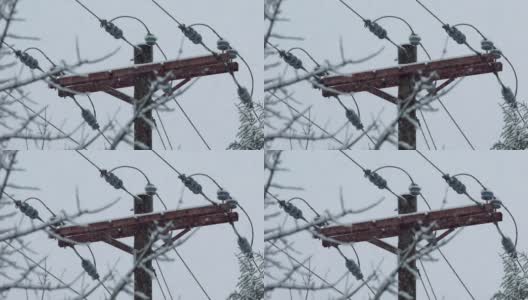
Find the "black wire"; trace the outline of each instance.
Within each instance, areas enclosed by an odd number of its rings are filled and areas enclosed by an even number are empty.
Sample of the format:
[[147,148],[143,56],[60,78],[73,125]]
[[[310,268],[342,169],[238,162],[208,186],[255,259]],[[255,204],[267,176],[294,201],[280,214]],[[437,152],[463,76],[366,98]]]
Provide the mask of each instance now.
[[367,20],[362,16],[355,10],[345,2],[342,0],[338,0],[344,5],[352,12],[364,21]]
[[211,298],[206,291],[200,282],[192,271],[189,267],[185,261],[179,253],[174,247],[173,249],[184,265],[195,281],[208,299],[211,300]]
[[187,120],[193,128],[196,133],[200,138],[209,151],[211,149],[209,145],[203,136],[194,123],[187,114],[183,108],[178,101],[174,98],[174,101],[177,105],[181,111],[184,115]]
[[[419,112],[425,125],[427,131],[432,143],[435,150],[437,150],[437,147],[431,132],[424,114],[422,110],[420,109],[418,109]],[[430,151],[430,148],[422,128],[421,125],[422,124],[419,124],[423,135],[424,135],[424,139]]]
[[430,279],[423,263],[421,259],[419,259],[419,261],[421,265],[427,280],[432,292],[434,298],[437,300],[437,297],[434,289],[431,283]]
[[[420,121],[418,124],[419,124],[419,128],[426,145],[427,149],[430,150],[431,150],[431,148],[428,141],[422,126],[421,125]],[[422,118],[423,120],[423,115]],[[420,111],[421,113],[421,110]]]
[[156,273],[155,274],[155,270],[153,270],[154,272],[154,276],[160,290],[162,294],[164,300],[167,300],[165,293],[162,287],[158,277]]
[[443,25],[445,25],[445,23],[437,16],[423,4],[418,0],[416,0],[418,3],[419,4],[435,18]]
[[[71,287],[71,285],[66,283],[58,277],[43,267],[37,262],[30,257],[28,256],[20,250],[13,246],[10,242],[6,241],[2,241],[5,243],[17,252],[19,253],[35,265],[46,273],[48,274],[60,283],[66,288],[72,291],[77,294],[77,295],[82,296],[82,294]],[[82,297],[86,299],[88,298],[84,297]]]
[[[164,149],[165,150],[167,150],[166,146],[160,131],[157,125],[158,124],[155,124],[155,128],[157,133],[159,137],[161,142]],[[157,114],[159,119],[159,114],[156,109],[155,111]]]
[[81,152],[79,150],[75,150],[75,151],[91,164],[97,169],[100,171],[101,171],[101,168],[98,167],[97,164],[96,164]]
[[168,293],[171,300],[173,300],[173,297],[170,291],[170,289],[165,278],[164,274],[160,265],[159,264],[158,260],[157,259],[155,260],[161,275],[163,282],[164,280],[164,286],[165,284]]
[[466,141],[473,151],[475,148],[465,133],[457,122],[447,108],[439,98],[438,101],[441,105],[448,115],[449,117],[455,125]]
[[160,155],[154,150],[152,149],[150,150],[159,158],[168,166],[173,170],[179,175],[182,175],[182,173],[180,172],[175,168],[167,161]]
[[79,4],[87,11],[100,21],[103,19],[100,18],[92,11],[86,6],[78,0],[73,0],[75,1]]
[[154,0],[151,1],[156,5],[164,12],[173,20],[179,25],[182,25],[182,23],[180,22],[173,16],[164,8],[157,2]]
[[[98,167],[95,163],[86,156],[79,151],[80,150],[74,150],[79,154],[86,160],[90,163],[97,169],[99,170],[99,173],[102,169]],[[124,187],[124,185],[120,188],[123,190],[133,198],[142,200],[141,199],[137,197],[137,196],[133,194]]]
[[344,155],[351,161],[364,171],[366,170],[365,168],[356,161],[353,159],[347,154],[342,150],[338,150]]
[[[422,284],[424,290],[428,299],[431,300],[429,293],[426,287],[422,277],[421,274],[421,273],[418,269],[417,272],[419,276],[420,281]],[[423,269],[423,263],[422,265],[422,271]],[[421,258],[420,261],[421,263]]]
[[[51,126],[58,131],[67,138],[74,142],[75,143],[79,146],[81,146],[81,144],[63,131],[45,118],[43,117],[28,106],[20,100],[13,96],[10,92],[6,91],[3,91],[13,99],[22,105],[27,109],[30,111],[39,118]],[[83,149],[87,149],[84,147],[83,145]]]
[[332,134],[331,134],[321,126],[316,123],[309,118],[303,115],[305,114],[302,114],[301,116],[301,112],[279,97],[278,97],[275,93],[271,92],[269,93],[291,109],[309,122],[331,138],[339,143],[343,146],[346,144],[342,142],[338,139]]
[[[169,137],[166,129],[162,118],[157,109],[155,110],[159,120],[162,127],[162,129],[167,140],[169,145],[170,149],[173,150],[172,144]],[[157,129],[157,126],[156,127]]]
[[475,300],[475,298],[470,291],[464,282],[454,268],[449,261],[442,252],[441,249],[438,249],[439,252],[443,258],[450,268],[464,288],[472,299]]
[[[444,104],[440,97],[437,97],[437,99],[440,104],[449,117],[452,122],[454,123],[458,130],[471,148],[472,150],[476,150],[472,144],[467,136],[461,127],[458,123]],[[433,145],[436,151],[437,148],[434,141],[430,131],[426,120],[424,115],[422,111],[420,110],[421,115],[422,113],[422,119],[423,119],[432,141]],[[421,42],[420,45],[422,49],[423,49],[430,61],[432,59],[425,47]]]
[[[277,246],[274,242],[270,241],[268,241],[270,244],[283,253],[298,264],[307,271],[315,276],[328,286],[330,288],[336,291],[340,294],[344,296],[345,296],[345,293],[336,288],[335,285],[330,283],[322,277],[307,267],[284,250]],[[346,298],[349,300],[350,296]]]
[[445,175],[445,173],[436,165],[423,154],[418,150],[416,149],[414,150],[421,156],[431,165],[443,175]]

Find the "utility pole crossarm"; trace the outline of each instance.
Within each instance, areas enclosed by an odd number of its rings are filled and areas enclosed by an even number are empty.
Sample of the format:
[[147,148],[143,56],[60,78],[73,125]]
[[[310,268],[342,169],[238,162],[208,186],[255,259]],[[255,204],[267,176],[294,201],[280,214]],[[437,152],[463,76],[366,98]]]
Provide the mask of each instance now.
[[[433,231],[488,223],[493,223],[502,221],[502,213],[497,211],[491,204],[486,204],[479,206],[478,205],[418,213],[406,214],[395,217],[352,224],[347,226],[336,226],[323,228],[319,230],[320,234],[327,237],[344,243],[351,242],[356,242],[369,241],[373,239],[389,238],[398,236],[402,230],[408,229],[417,226],[426,226],[431,225]],[[336,245],[326,240],[322,241],[324,247],[330,247]]]
[[[323,78],[321,82],[327,87],[345,93],[369,91],[373,88],[378,89],[397,87],[402,76],[413,76],[418,75],[426,77],[430,75],[434,72],[436,75],[435,79],[440,80],[502,71],[502,64],[491,54],[468,56],[417,63],[406,64],[394,67],[355,73],[347,76],[335,76]],[[322,93],[324,97],[335,96],[335,93],[324,89]]]
[[[218,74],[238,71],[238,63],[234,62],[225,54],[214,55],[178,60],[173,60],[156,63],[149,63],[137,65],[130,67],[119,68],[106,71],[97,72],[80,75],[58,77],[55,81],[56,85],[81,93],[89,93],[93,92],[106,91],[110,88],[115,89],[129,87],[133,86],[138,77],[145,75],[168,76],[168,81]],[[63,90],[59,90],[58,94],[62,97],[70,96],[72,94]],[[56,87],[50,84],[51,89]]]
[[[91,223],[84,225],[71,226],[59,228],[55,230],[56,234],[70,240],[80,243],[106,241],[113,239],[129,237],[134,236],[136,232],[142,228],[153,226],[162,226],[170,224],[168,230],[184,229],[238,221],[238,214],[233,211],[233,206],[228,203],[180,210],[174,210],[157,213],[152,213],[135,215],[131,217],[117,219],[101,222]],[[59,246],[64,247],[71,245],[67,241],[59,240]]]

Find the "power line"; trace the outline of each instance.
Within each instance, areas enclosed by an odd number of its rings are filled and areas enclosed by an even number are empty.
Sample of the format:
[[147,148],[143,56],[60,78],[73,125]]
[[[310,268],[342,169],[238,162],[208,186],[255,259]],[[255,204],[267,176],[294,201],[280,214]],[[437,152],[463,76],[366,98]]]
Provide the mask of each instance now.
[[[40,264],[12,245],[7,241],[2,241],[5,243],[17,252],[19,253],[34,264],[35,265],[46,273],[48,274],[60,283],[65,287],[80,296],[82,296],[82,294],[71,287],[70,284],[65,283],[65,282],[42,266]],[[86,300],[86,297],[82,297],[85,298]]]
[[177,105],[187,120],[193,128],[196,133],[200,138],[209,151],[211,149],[209,145],[194,123],[187,114],[183,108],[178,101],[174,98],[174,101]]
[[473,150],[475,150],[475,148],[463,130],[458,123],[454,118],[447,108],[439,98],[438,101],[447,114],[451,120],[455,125],[468,144],[471,148]]
[[175,248],[173,248],[173,249],[181,261],[184,265],[195,281],[208,299],[211,300],[210,296],[208,294],[200,282],[187,264],[183,258]]
[[[11,98],[19,103],[39,118],[51,126],[63,135],[68,139],[72,141],[79,146],[81,146],[81,144],[63,131],[58,127],[42,116],[20,100],[13,96],[10,92],[6,91],[4,91],[5,93],[11,97]],[[87,149],[84,147],[83,145],[83,149]]]
[[158,270],[159,270],[163,281],[168,293],[171,300],[173,300],[173,297],[170,291],[170,289],[167,282],[161,267],[159,264],[157,258],[155,261],[158,266]]
[[[424,121],[425,126],[432,143],[435,150],[437,150],[437,147],[431,132],[424,114],[422,110],[420,109],[418,109],[419,112],[423,121]],[[422,133],[427,146],[430,151],[430,147],[428,142],[425,136],[425,134],[421,125],[420,123],[419,126]]]
[[335,285],[330,283],[322,277],[307,267],[284,250],[277,246],[274,242],[270,241],[268,241],[270,244],[283,253],[298,264],[303,268],[315,276],[328,286],[330,288],[336,291],[343,296],[347,295],[346,294],[335,287]]
[[423,263],[421,259],[419,259],[419,261],[422,267],[422,269],[424,272],[426,279],[427,280],[432,292],[434,298],[437,300],[437,297],[434,289],[431,283],[430,279]]
[[443,258],[457,278],[458,280],[462,285],[472,299],[475,300],[475,298],[470,291],[462,279],[456,271],[449,261],[442,252],[441,249],[438,249],[439,252]]

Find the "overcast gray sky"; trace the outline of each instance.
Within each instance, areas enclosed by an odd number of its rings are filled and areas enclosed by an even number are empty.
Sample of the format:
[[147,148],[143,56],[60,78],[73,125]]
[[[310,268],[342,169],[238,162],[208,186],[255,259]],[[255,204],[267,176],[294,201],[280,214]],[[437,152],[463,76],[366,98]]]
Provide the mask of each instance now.
[[[22,200],[31,196],[40,197],[52,210],[59,211],[63,209],[70,213],[76,210],[75,193],[77,188],[83,208],[96,208],[120,197],[120,202],[106,211],[93,215],[82,216],[78,222],[100,221],[111,218],[131,216],[132,200],[124,191],[115,190],[101,178],[97,170],[75,152],[66,152],[25,152],[19,154],[20,167],[26,171],[13,174],[12,183],[40,188],[40,191],[11,191],[16,199]],[[255,226],[255,239],[254,250],[262,253],[262,154],[258,152],[242,151],[238,152],[209,153],[160,152],[177,169],[187,174],[198,173],[207,173],[225,187],[248,212]],[[213,299],[224,299],[234,290],[239,273],[239,268],[235,254],[239,252],[235,235],[228,224],[203,227],[181,247],[179,251]],[[126,163],[142,169],[157,187],[160,195],[170,209],[176,209],[182,192],[183,186],[175,173],[151,152],[96,152],[84,152],[99,166],[109,169]],[[63,274],[63,278],[71,278],[82,271],[79,260],[70,249],[58,247],[56,241],[50,240],[45,233],[36,233],[25,239],[36,252],[30,256],[37,260],[48,256],[47,264],[56,275]],[[162,263],[162,268],[174,297],[185,299],[207,299],[179,260]],[[117,249],[103,243],[92,244],[100,274],[104,274],[117,261],[117,270],[121,275],[132,266],[132,257]],[[135,171],[124,169],[115,172],[133,194],[143,193],[146,182],[142,175]],[[185,190],[181,207],[191,207],[207,205],[206,201]],[[240,211],[239,221],[236,225],[242,235],[251,238],[249,222]],[[215,198],[217,187],[206,181],[200,180],[206,193]],[[9,295],[9,299],[25,299],[24,293],[14,290]],[[50,299],[63,299],[65,292],[48,293]],[[30,225],[28,218],[16,217],[23,229]],[[163,299],[154,281],[154,299]],[[104,289],[99,289],[93,299],[104,299]],[[155,199],[153,211],[161,211],[163,206]],[[49,215],[35,202],[35,206],[46,219]],[[77,247],[82,255],[90,255],[86,247]],[[130,299],[129,295],[122,294],[118,299]],[[127,244],[132,245],[132,239],[123,239]],[[23,263],[23,259],[17,255],[16,260]],[[170,257],[177,259],[172,251]]]
[[[40,38],[40,41],[22,41],[6,40],[19,49],[35,46],[41,48],[52,60],[72,62],[76,59],[75,42],[78,37],[80,51],[83,57],[93,59],[104,55],[120,47],[119,53],[104,62],[79,68],[78,72],[98,71],[131,65],[132,48],[122,40],[116,40],[103,30],[96,19],[73,0],[56,0],[52,1],[20,1],[17,17],[25,20],[13,24],[12,33]],[[260,102],[262,93],[262,50],[260,33],[262,13],[262,4],[257,1],[232,0],[219,2],[204,0],[177,2],[159,0],[161,4],[184,24],[205,23],[210,25],[230,42],[248,62],[255,74],[255,91],[254,100]],[[228,74],[220,74],[202,78],[186,93],[178,99],[213,149],[225,149],[235,138],[239,123],[239,115],[235,105],[239,103],[236,87]],[[140,18],[158,38],[158,43],[170,59],[176,59],[183,35],[175,23],[149,0],[119,0],[115,1],[84,1],[86,5],[100,17],[107,19],[123,15],[129,15]],[[66,131],[71,130],[82,121],[80,111],[71,100],[57,97],[57,92],[48,88],[46,84],[40,82],[28,86],[25,90],[35,102],[31,107],[37,110],[46,106],[49,119],[57,125],[63,125]],[[206,148],[180,111],[161,113],[173,145],[184,150],[202,150]],[[116,119],[121,125],[131,118],[132,108],[122,101],[103,93],[94,93],[92,97],[98,114],[99,123],[104,124],[118,112]],[[139,22],[128,19],[122,19],[115,22],[124,32],[126,38],[134,43],[143,43],[146,32]],[[209,55],[200,45],[193,45],[186,39],[181,58]],[[202,34],[205,43],[216,50],[217,37],[202,27],[196,27]],[[250,89],[250,76],[245,66],[240,62],[240,70],[236,75],[242,85]],[[50,144],[50,148],[57,149],[72,148],[72,142],[60,141]],[[50,64],[37,53],[32,53],[46,69]],[[10,143],[9,148],[25,148],[25,143],[19,141]],[[154,148],[163,149],[158,137],[154,132]],[[154,61],[162,61],[161,53],[154,49]],[[102,139],[91,148],[102,149],[104,144]],[[79,97],[81,104],[90,107],[86,97]],[[121,90],[133,96],[132,87]],[[9,75],[20,70],[18,66],[9,71]],[[24,68],[22,75],[26,77],[31,74]],[[173,101],[169,106],[178,109]],[[131,146],[122,146],[125,150]]]
[[[318,212],[329,211],[335,213],[340,212],[339,189],[343,188],[344,202],[347,208],[362,208],[384,197],[386,201],[366,213],[350,215],[341,221],[350,223],[394,216],[397,202],[389,192],[380,190],[367,180],[360,169],[339,152],[287,152],[283,154],[284,166],[291,171],[279,174],[276,183],[288,186],[303,187],[304,191],[284,191],[278,193],[279,198],[286,200],[295,196],[304,197]],[[525,239],[528,222],[522,213],[528,208],[522,199],[524,182],[527,175],[525,168],[519,167],[528,164],[528,158],[521,152],[446,152],[426,152],[427,156],[448,174],[467,172],[477,177],[503,201],[513,213],[519,226],[519,251],[525,251],[528,245]],[[488,299],[498,290],[503,270],[499,253],[503,252],[499,235],[491,223],[466,228],[444,247],[443,251],[467,285],[476,299]],[[385,165],[394,165],[405,168],[422,188],[423,194],[434,210],[443,207],[446,185],[440,174],[415,152],[388,152],[348,151],[349,155],[365,167],[372,169]],[[320,241],[316,240],[308,233],[301,233],[292,238],[294,245],[303,254],[289,253],[302,261],[311,256],[311,265],[318,274],[325,275],[330,282],[336,280],[346,272],[344,261],[337,251],[322,247]],[[432,255],[438,262],[424,262],[437,296],[441,299],[471,299],[438,253]],[[396,267],[396,256],[369,243],[356,243],[356,249],[359,253],[363,273],[368,274],[381,263],[381,272],[386,274]],[[396,170],[388,169],[379,172],[397,194],[405,194],[410,183],[408,177]],[[444,207],[454,207],[472,205],[472,201],[449,190]],[[461,178],[471,195],[480,200],[481,187],[467,178]],[[500,225],[506,235],[514,239],[514,226],[504,210],[504,218]],[[340,296],[329,292],[312,293],[311,299],[327,299],[329,295]],[[290,299],[287,292],[275,291],[272,299]],[[313,214],[300,201],[298,205],[307,217],[313,218]],[[418,299],[426,299],[422,286],[417,281]],[[352,250],[346,247],[342,249],[348,257],[355,258]],[[364,289],[357,299],[368,299],[368,290]],[[418,201],[418,212],[427,210],[423,201]],[[295,224],[290,217],[283,228],[292,228]],[[393,245],[397,244],[396,238],[384,239]],[[393,295],[382,299],[396,299]],[[272,226],[266,223],[266,229]],[[283,255],[283,262],[287,262]]]
[[[339,39],[342,38],[346,58],[362,58],[382,48],[384,52],[367,62],[347,67],[341,70],[346,73],[396,66],[397,49],[386,40],[381,41],[365,28],[362,21],[337,0],[326,1],[320,0],[309,1],[289,0],[284,2],[282,13],[289,21],[278,23],[274,32],[287,36],[303,37],[304,41],[293,41],[285,39],[272,40],[281,50],[301,46],[308,51],[320,62],[328,61],[335,63],[340,61]],[[488,0],[482,1],[439,1],[423,0],[426,4],[448,24],[470,23],[476,26],[506,54],[516,67],[521,84],[528,70],[528,63],[524,56],[528,49],[526,38],[514,32],[527,26],[525,15],[527,5],[525,1],[508,0],[500,2]],[[442,100],[467,134],[470,140],[477,149],[488,149],[498,140],[502,126],[502,112],[498,104],[503,102],[499,86],[493,75],[485,74],[466,78]],[[366,18],[373,19],[386,15],[396,15],[408,21],[422,38],[422,42],[434,59],[441,57],[447,35],[439,23],[413,0],[395,1],[388,0],[368,1],[350,1],[348,3]],[[289,90],[302,104],[294,105],[299,109],[311,106],[311,118],[331,131],[338,129],[346,120],[342,107],[330,98],[323,98],[320,91],[313,89],[309,83],[302,83]],[[426,118],[439,149],[470,149],[443,110],[436,112],[426,112]],[[360,107],[363,123],[368,124],[381,113],[381,120],[386,124],[395,118],[396,108],[385,100],[367,93],[359,93],[355,95]],[[399,44],[408,42],[409,30],[401,21],[387,19],[379,22],[387,29],[390,38]],[[446,57],[472,55],[467,48],[450,41]],[[514,88],[514,78],[511,70],[504,61],[504,71],[500,74],[506,84]],[[463,28],[467,35],[469,43],[480,49],[480,35]],[[315,149],[337,148],[338,144],[331,140],[312,144]],[[313,63],[299,51],[298,56],[310,70],[314,67]],[[289,149],[290,143],[276,142],[272,145],[276,149]],[[422,137],[418,132],[418,148],[427,149]],[[526,94],[522,85],[519,90],[519,101],[525,101]],[[347,106],[355,109],[351,97],[342,97]],[[271,78],[284,68],[278,68],[266,74],[266,78]],[[368,149],[367,139],[363,139],[359,149]],[[418,56],[419,61],[425,60],[426,56],[420,48]],[[296,74],[288,67],[286,78],[291,78]],[[396,96],[396,88],[385,90]],[[394,149],[395,145],[387,145],[386,149]],[[282,105],[281,109],[287,113],[286,106]],[[433,107],[440,109],[438,102]]]

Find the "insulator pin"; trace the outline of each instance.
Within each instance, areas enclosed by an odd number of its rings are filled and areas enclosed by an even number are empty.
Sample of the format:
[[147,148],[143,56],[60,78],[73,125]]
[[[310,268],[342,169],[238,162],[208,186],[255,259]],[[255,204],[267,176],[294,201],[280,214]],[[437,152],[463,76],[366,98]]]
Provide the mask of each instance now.
[[411,45],[416,46],[420,45],[421,41],[421,37],[417,34],[416,33],[412,33],[409,37],[409,41]]
[[147,185],[145,187],[145,193],[150,196],[152,196],[156,195],[157,191],[157,187],[151,183],[147,183]]
[[494,209],[500,209],[502,206],[502,201],[501,201],[497,199],[494,199],[490,201],[490,203]]
[[421,187],[415,183],[413,181],[409,187],[409,191],[411,195],[415,196],[419,196],[421,192]]
[[490,53],[494,58],[499,59],[502,57],[502,51],[496,48],[495,48],[491,50]]
[[230,59],[235,59],[238,55],[238,51],[235,49],[230,48],[230,49],[227,50],[226,53]]
[[224,201],[232,199],[229,193],[229,192],[223,189],[219,189],[217,192],[217,199],[221,201]]
[[491,41],[487,39],[483,39],[481,42],[481,49],[485,51],[492,51],[490,50],[495,49],[494,43]]
[[231,49],[230,43],[226,40],[222,39],[219,39],[217,42],[217,49],[221,51],[225,51],[229,49]]
[[495,197],[493,192],[487,189],[483,189],[481,192],[481,199],[487,201],[493,200]]
[[156,45],[157,41],[157,37],[153,34],[149,32],[145,37],[144,39],[146,44],[150,46],[152,46]]

